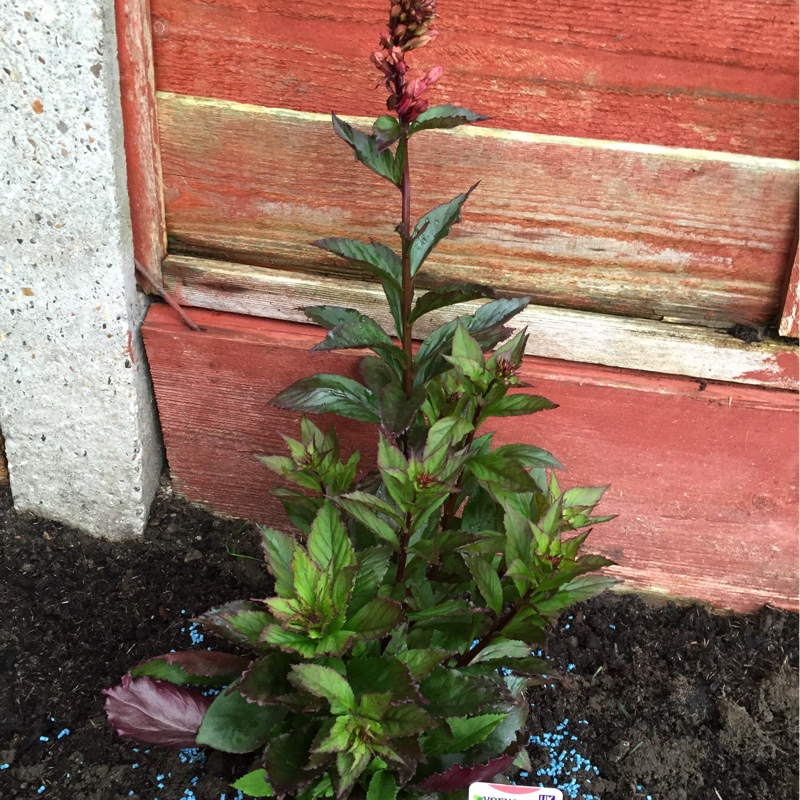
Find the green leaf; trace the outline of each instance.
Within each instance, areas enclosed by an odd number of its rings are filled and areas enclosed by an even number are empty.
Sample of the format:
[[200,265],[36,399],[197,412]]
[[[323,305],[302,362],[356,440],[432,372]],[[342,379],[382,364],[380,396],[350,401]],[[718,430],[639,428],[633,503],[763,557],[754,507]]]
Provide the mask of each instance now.
[[262,769],[257,769],[248,773],[231,785],[231,787],[238,790],[251,797],[275,797],[274,792],[267,780],[266,770]]
[[505,445],[495,448],[494,452],[506,457],[514,459],[527,468],[535,467],[565,470],[565,467],[554,456],[544,449],[530,445],[521,443]]
[[382,725],[387,735],[393,739],[398,739],[413,736],[417,736],[436,726],[436,721],[422,708],[414,703],[408,702],[388,708],[382,721]]
[[421,700],[419,693],[411,677],[408,667],[394,657],[383,656],[371,658],[352,658],[346,663],[347,677],[350,684],[357,695],[380,692],[391,692],[396,700]]
[[558,594],[563,601],[563,607],[573,604],[580,601],[590,599],[600,594],[618,583],[617,579],[609,577],[597,575],[584,575],[576,578],[562,586]]
[[412,277],[416,274],[429,254],[442,238],[447,236],[453,224],[459,223],[461,216],[461,207],[478,184],[476,183],[466,192],[459,195],[450,201],[440,205],[430,211],[421,218],[414,229],[410,255]]
[[489,608],[497,615],[501,614],[503,602],[503,594],[501,582],[496,570],[492,564],[480,557],[469,556],[465,555],[464,559],[480,592]]
[[467,675],[455,670],[447,669],[441,666],[434,669],[432,673],[420,683],[420,692],[430,702],[426,709],[435,718],[445,717],[466,716],[474,713],[487,704],[498,700],[498,681],[486,676]]
[[398,789],[395,777],[392,773],[385,771],[380,771],[373,774],[371,778],[367,795],[367,800],[396,800]]
[[364,316],[356,309],[333,306],[310,306],[303,309],[304,313],[313,321],[329,330],[330,330],[346,322],[357,322]]
[[347,513],[379,537],[395,547],[399,546],[398,534],[391,525],[379,515],[384,515],[397,522],[398,518],[394,508],[374,495],[361,491],[357,491],[336,497],[336,503]]
[[429,755],[463,752],[484,740],[506,717],[507,713],[492,713],[466,718],[452,717],[447,719],[451,734],[442,729],[431,732],[423,743],[423,751]]
[[351,126],[332,113],[333,128],[336,134],[353,148],[356,159],[366,165],[374,172],[398,186],[400,182],[395,175],[395,158],[391,151],[386,148],[379,153],[375,136],[369,136]]
[[323,570],[330,569],[336,574],[346,567],[355,563],[355,554],[339,512],[332,502],[326,500],[315,519],[307,543],[308,553],[311,558]]
[[520,463],[514,459],[506,457],[494,451],[486,454],[479,454],[471,456],[466,463],[466,468],[480,481],[491,487],[504,491],[515,492],[527,492],[536,490],[536,484]]
[[348,606],[348,611],[354,614],[370,600],[375,597],[386,573],[391,559],[391,551],[386,547],[379,546],[362,550],[358,552],[359,560],[358,569],[350,602]]
[[418,116],[416,120],[408,127],[410,135],[422,130],[437,129],[448,129],[471,123],[488,120],[489,117],[464,108],[447,104],[435,106],[429,108]]
[[400,350],[393,343],[391,339],[376,322],[366,315],[361,315],[356,319],[346,321],[329,330],[324,340],[314,347],[311,351],[325,351],[339,349],[348,349],[371,348],[383,351]]
[[[320,731],[320,723],[315,721],[308,724],[301,724],[288,731],[272,737],[264,752],[263,763],[272,785],[279,797],[285,797],[288,792],[294,796],[305,796],[298,793],[301,789],[317,780],[320,776],[320,770],[312,767],[309,763],[309,753],[316,736]],[[320,795],[312,794],[312,797]]]
[[288,652],[296,652],[307,658],[313,657],[317,652],[317,644],[319,640],[313,640],[301,633],[284,629],[279,625],[273,624],[266,627],[263,632],[261,638],[263,642],[278,648],[283,651]]
[[397,659],[403,662],[408,667],[413,679],[418,681],[423,679],[429,675],[431,671],[449,656],[450,652],[438,649],[411,649],[398,654]]
[[213,701],[205,715],[197,735],[197,745],[206,745],[227,753],[247,753],[263,747],[270,738],[272,730],[287,715],[287,709],[282,706],[270,706],[264,707],[248,702],[236,688],[232,687],[218,695]]
[[340,714],[346,711],[354,711],[356,706],[354,692],[345,678],[333,669],[316,664],[297,664],[292,666],[288,679],[299,688],[316,696],[328,700],[331,704],[333,714]]
[[368,355],[361,359],[359,366],[359,371],[365,383],[376,397],[379,395],[381,389],[386,385],[402,377],[402,371],[397,368],[397,364],[392,361],[388,361],[380,357]]
[[386,432],[398,437],[407,431],[426,399],[427,391],[425,387],[418,387],[409,398],[399,382],[393,382],[384,386],[380,392],[380,413],[382,426]]
[[412,323],[424,315],[441,308],[485,297],[494,298],[494,290],[490,287],[469,283],[460,283],[434,289],[421,296],[416,302],[410,318]]
[[292,657],[288,654],[274,650],[262,658],[257,659],[242,676],[238,686],[239,690],[250,702],[254,702],[260,705],[286,705],[285,697],[295,691],[287,679]]
[[348,618],[346,624],[348,629],[359,633],[361,637],[368,640],[383,637],[397,625],[401,618],[403,611],[400,603],[385,597],[376,597],[368,602],[357,611],[352,617]]
[[215,608],[202,615],[196,619],[205,629],[218,634],[237,644],[244,645],[251,648],[258,649],[259,638],[265,627],[274,622],[274,618],[257,603],[246,601],[235,601],[223,606]]
[[168,653],[162,656],[144,661],[130,670],[131,677],[149,677],[166,681],[178,685],[191,685],[213,687],[225,686],[235,681],[250,664],[249,658],[232,654],[201,650]]
[[489,492],[480,486],[470,496],[465,505],[462,513],[461,530],[476,533],[489,530],[496,530],[500,511],[500,507],[491,496]]
[[475,339],[471,336],[461,320],[458,319],[453,339],[452,355],[457,358],[461,358],[473,361],[483,367],[484,365],[484,358],[482,349]]
[[469,664],[475,664],[500,659],[507,661],[514,659],[523,659],[529,657],[531,649],[529,645],[525,642],[520,640],[512,640],[500,638],[488,645],[471,660]]
[[399,122],[395,117],[387,115],[382,115],[376,119],[373,125],[373,135],[376,141],[376,148],[379,153],[388,147],[400,138],[403,132],[403,128]]
[[272,404],[280,408],[303,412],[334,413],[363,422],[379,423],[380,419],[374,397],[365,387],[354,380],[340,375],[320,373],[298,380],[273,399]]
[[545,410],[556,409],[558,405],[540,396],[524,394],[515,394],[502,397],[489,403],[483,408],[481,416],[483,417],[498,416],[496,417],[526,415]]
[[603,495],[609,487],[609,485],[598,487],[575,487],[566,491],[563,496],[563,508],[582,507],[592,508],[599,502]]
[[440,419],[432,425],[429,431],[422,461],[427,462],[441,447],[448,448],[452,445],[456,445],[469,433],[473,430],[473,425],[468,421],[460,417],[448,416]]
[[259,526],[262,536],[262,545],[268,569],[275,579],[275,590],[280,597],[290,597],[293,593],[292,560],[296,544],[292,538],[274,529]]
[[502,325],[521,311],[530,303],[530,295],[521,297],[495,300],[481,306],[474,314],[468,327],[473,336],[476,332]]

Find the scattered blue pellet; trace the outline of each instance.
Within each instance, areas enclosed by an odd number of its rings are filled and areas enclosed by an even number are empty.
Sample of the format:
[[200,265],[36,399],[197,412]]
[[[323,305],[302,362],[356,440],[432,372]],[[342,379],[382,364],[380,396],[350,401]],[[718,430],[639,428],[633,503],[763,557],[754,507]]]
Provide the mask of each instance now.
[[49,737],[43,735],[39,737],[39,741],[41,742],[45,742],[49,741]]
[[616,626],[614,624],[610,624],[609,627],[610,629],[615,630],[616,630]]
[[132,769],[136,769],[140,766],[139,765],[138,763],[134,763],[133,765],[132,763]]
[[11,768],[9,763],[2,763],[4,764],[0,764],[0,771]]
[[39,794],[43,794],[46,789],[45,785],[42,785],[38,788],[37,793]]
[[156,776],[156,780],[159,781],[163,780],[165,776],[164,774],[159,774]]
[[57,736],[58,740],[70,734],[70,729],[66,728],[64,728]]

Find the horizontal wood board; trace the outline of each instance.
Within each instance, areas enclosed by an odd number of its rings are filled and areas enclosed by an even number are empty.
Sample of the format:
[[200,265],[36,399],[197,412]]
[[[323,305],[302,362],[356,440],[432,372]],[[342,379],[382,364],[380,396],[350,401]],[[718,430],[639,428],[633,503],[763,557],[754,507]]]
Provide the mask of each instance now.
[[[561,405],[555,411],[497,422],[497,444],[523,440],[548,448],[568,466],[567,485],[612,483],[601,508],[620,517],[595,529],[591,546],[620,563],[612,571],[633,588],[695,598],[745,612],[766,603],[796,609],[798,549],[797,406],[794,393],[709,383],[704,390],[695,382],[528,357],[522,373],[535,390]],[[284,452],[280,434],[296,431],[299,415],[270,408],[267,401],[292,380],[319,371],[355,373],[356,353],[307,353],[320,337],[320,330],[294,324],[201,310],[194,311],[205,332],[191,332],[163,304],[152,305],[143,328],[174,485],[184,496],[226,513],[283,526],[282,516],[267,491],[274,484],[270,473],[255,461],[254,454]],[[337,422],[345,441],[371,454],[375,437],[371,426]]]
[[[413,212],[419,215],[482,179],[465,209],[464,218],[429,260],[422,281],[468,280],[490,284],[503,291],[530,293],[538,304],[718,327],[739,323],[762,326],[780,315],[797,211],[797,162],[488,129],[424,133],[412,143]],[[392,242],[399,212],[397,191],[389,184],[353,162],[348,147],[332,134],[327,116],[243,105],[216,100],[160,94],[158,105],[170,253],[196,255],[342,279],[358,277],[343,261],[308,246],[316,238],[333,235]]]
[[[747,343],[728,334],[706,328],[531,305],[513,320],[511,326],[526,327],[530,334],[527,349],[529,355],[722,381],[798,390],[798,353],[795,344],[768,341]],[[299,275],[279,270],[172,255],[163,264],[166,287],[185,305],[290,321],[308,323],[303,307],[320,304],[353,307],[375,318],[389,334],[395,331],[381,288],[371,283]],[[426,315],[415,323],[414,338],[421,338],[457,314],[473,313],[478,303],[464,303]]]
[[[433,93],[434,101],[470,106],[491,116],[493,126],[532,132],[707,149],[785,158],[797,158],[797,3],[793,0],[668,0],[655,4],[646,0],[545,0],[532,4],[518,0],[449,0],[439,3],[441,35],[435,45],[410,56],[420,70],[441,63],[447,72]],[[157,85],[160,90],[305,111],[374,116],[381,113],[385,98],[368,57],[385,25],[388,5],[372,0],[343,0],[335,4],[318,0],[279,4],[255,0],[152,0]]]

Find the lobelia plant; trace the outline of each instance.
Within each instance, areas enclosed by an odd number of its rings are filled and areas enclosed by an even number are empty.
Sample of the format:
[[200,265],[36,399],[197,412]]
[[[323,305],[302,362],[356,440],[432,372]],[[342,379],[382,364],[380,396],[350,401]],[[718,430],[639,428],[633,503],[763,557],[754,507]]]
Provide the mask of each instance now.
[[[613,562],[581,551],[589,526],[612,518],[591,515],[606,487],[561,489],[553,471],[563,467],[550,453],[526,443],[492,448],[492,433],[481,431],[489,417],[525,415],[556,407],[543,397],[508,390],[523,385],[517,376],[528,337],[524,330],[515,335],[504,325],[528,304],[530,297],[498,299],[489,287],[465,283],[432,289],[415,299],[415,282],[426,259],[459,219],[462,207],[475,186],[412,222],[408,140],[424,130],[453,128],[485,117],[451,105],[429,107],[425,91],[442,76],[442,67],[434,67],[422,78],[408,78],[407,53],[434,40],[435,0],[398,0],[391,5],[389,26],[371,60],[384,76],[391,115],[378,117],[369,136],[333,115],[333,131],[352,148],[357,159],[401,191],[400,254],[380,243],[328,237],[313,244],[377,276],[383,286],[399,344],[371,318],[352,308],[321,306],[305,309],[308,316],[329,331],[316,350],[370,349],[359,365],[363,383],[342,375],[318,374],[297,381],[272,401],[279,407],[302,412],[326,412],[379,425],[377,471],[356,482],[359,453],[344,460],[334,427],[325,432],[303,418],[300,440],[286,439],[290,455],[259,458],[296,488],[276,488],[297,531],[291,535],[268,527],[261,530],[267,567],[274,579],[274,598],[233,602],[202,615],[198,621],[248,654],[196,651],[170,653],[141,663],[105,694],[108,719],[121,735],[142,742],[179,747],[208,746],[230,753],[258,753],[254,768],[233,786],[252,796],[312,800],[329,797],[380,800],[464,797],[465,786],[526,766],[527,687],[540,681],[546,662],[530,654],[543,640],[545,629],[566,606],[601,593],[615,581],[592,573]],[[480,298],[489,299],[473,313],[444,323],[412,351],[414,322],[437,309]],[[202,689],[219,689],[212,699]]]

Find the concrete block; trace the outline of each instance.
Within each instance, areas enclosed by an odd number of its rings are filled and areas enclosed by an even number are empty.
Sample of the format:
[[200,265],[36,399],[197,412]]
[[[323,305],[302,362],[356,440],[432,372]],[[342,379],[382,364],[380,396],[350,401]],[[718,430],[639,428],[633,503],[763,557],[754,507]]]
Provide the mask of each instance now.
[[141,533],[159,480],[163,457],[156,411],[139,331],[147,300],[136,288],[125,169],[113,0],[0,0],[0,305],[0,417],[15,506],[111,539]]

